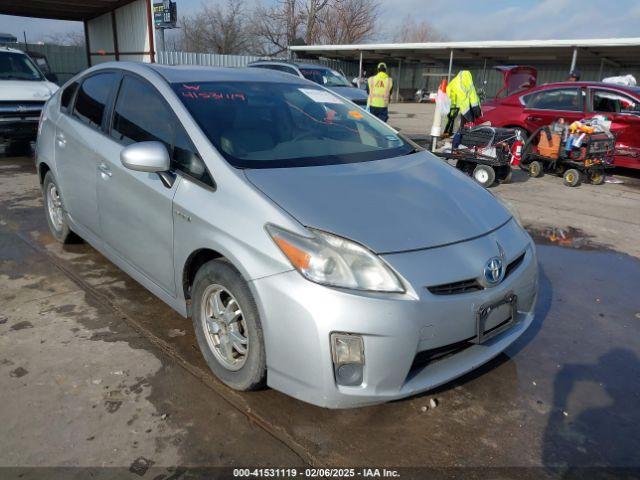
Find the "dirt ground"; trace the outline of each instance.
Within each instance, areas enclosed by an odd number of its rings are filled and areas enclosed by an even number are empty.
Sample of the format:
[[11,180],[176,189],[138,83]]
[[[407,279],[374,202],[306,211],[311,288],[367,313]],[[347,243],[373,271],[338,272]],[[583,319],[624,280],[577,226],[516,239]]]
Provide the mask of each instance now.
[[579,477],[590,468],[640,468],[640,302],[637,296],[640,274],[638,235],[640,231],[640,190],[633,183],[565,188],[557,178],[528,179],[516,175],[514,183],[492,189],[495,194],[516,204],[538,241],[541,289],[534,323],[520,339],[496,359],[476,371],[427,394],[379,406],[334,412],[302,403],[273,390],[242,394],[229,390],[209,373],[197,348],[190,321],[180,317],[85,243],[62,247],[48,233],[32,158],[0,157],[0,467],[28,479],[33,467],[119,467],[133,478],[169,479],[188,468],[207,466],[350,466],[460,468],[483,479],[489,466],[503,478]]

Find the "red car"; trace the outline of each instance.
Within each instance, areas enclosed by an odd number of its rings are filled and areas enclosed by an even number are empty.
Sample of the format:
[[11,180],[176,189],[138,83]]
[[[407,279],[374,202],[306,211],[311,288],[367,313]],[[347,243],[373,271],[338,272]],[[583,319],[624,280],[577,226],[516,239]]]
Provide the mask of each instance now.
[[567,123],[600,114],[611,120],[611,131],[616,138],[616,152],[613,165],[624,167],[640,169],[640,88],[597,82],[559,82],[536,86],[537,72],[534,67],[518,66],[516,67],[497,67],[504,75],[504,87],[499,91],[496,99],[487,101],[482,104],[483,115],[475,124],[479,124],[489,121],[493,126],[519,128],[529,135],[539,127],[548,125],[559,118],[564,118]]

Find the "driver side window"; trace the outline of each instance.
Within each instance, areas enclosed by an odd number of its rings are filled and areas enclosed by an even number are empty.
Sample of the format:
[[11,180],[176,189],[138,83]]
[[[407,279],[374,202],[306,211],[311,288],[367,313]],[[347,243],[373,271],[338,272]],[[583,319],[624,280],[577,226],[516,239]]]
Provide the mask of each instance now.
[[125,145],[133,143],[148,141],[158,141],[164,143],[170,153],[173,168],[182,172],[212,187],[213,182],[203,161],[192,144],[188,136],[166,102],[162,98],[153,87],[143,80],[127,75],[123,79],[114,109],[111,136],[117,141]]

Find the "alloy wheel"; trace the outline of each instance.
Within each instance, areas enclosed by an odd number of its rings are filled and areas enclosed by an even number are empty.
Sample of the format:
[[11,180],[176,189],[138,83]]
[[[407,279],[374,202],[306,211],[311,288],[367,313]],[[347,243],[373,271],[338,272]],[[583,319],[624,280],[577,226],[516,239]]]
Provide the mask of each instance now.
[[249,335],[243,313],[235,297],[223,286],[215,284],[208,286],[202,297],[201,320],[207,343],[216,360],[227,369],[231,371],[240,370],[246,362],[249,350]]
[[46,201],[47,199],[47,209],[52,225],[56,231],[61,231],[64,225],[64,215],[62,203],[60,196],[57,190],[57,186],[53,183],[50,183],[47,192]]

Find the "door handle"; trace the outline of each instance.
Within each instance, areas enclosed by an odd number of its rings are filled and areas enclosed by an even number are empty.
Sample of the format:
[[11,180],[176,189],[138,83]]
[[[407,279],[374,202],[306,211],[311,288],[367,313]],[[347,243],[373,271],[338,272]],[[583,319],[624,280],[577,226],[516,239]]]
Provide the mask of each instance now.
[[526,121],[535,122],[543,121],[541,117],[533,116],[528,116],[527,118],[526,116]]
[[108,166],[103,162],[99,164],[98,168],[103,175],[110,177],[112,176],[112,172]]
[[58,145],[58,146],[63,147],[66,145],[66,139],[64,135],[60,133],[59,132],[56,136],[56,141]]

